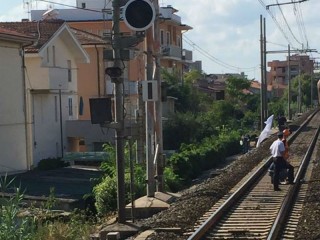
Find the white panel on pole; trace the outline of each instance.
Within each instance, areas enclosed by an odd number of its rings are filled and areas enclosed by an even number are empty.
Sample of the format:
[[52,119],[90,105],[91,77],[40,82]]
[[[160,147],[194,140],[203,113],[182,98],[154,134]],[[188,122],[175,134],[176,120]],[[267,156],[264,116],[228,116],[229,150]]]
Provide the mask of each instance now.
[[158,90],[157,86],[158,84],[156,80],[144,80],[146,81],[142,81],[142,95],[143,101],[158,101]]

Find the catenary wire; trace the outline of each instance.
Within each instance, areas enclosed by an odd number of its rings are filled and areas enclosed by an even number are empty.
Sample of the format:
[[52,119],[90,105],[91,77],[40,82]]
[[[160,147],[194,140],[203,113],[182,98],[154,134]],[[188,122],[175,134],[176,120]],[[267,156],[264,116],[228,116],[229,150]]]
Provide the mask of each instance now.
[[184,34],[183,40],[195,50],[201,54],[217,64],[226,68],[230,70],[240,71],[241,70],[245,70],[248,72],[255,71],[257,67],[249,67],[247,68],[243,67],[239,67],[231,65],[222,61],[215,57],[199,46],[187,37]]

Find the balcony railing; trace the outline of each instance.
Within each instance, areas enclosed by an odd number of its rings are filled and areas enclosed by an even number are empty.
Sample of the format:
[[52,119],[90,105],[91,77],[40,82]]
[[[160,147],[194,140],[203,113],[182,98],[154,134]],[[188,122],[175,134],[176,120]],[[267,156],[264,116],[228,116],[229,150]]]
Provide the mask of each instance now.
[[172,45],[168,45],[166,46],[162,46],[161,48],[161,52],[163,57],[167,57],[179,59],[182,59],[182,51],[181,47]]
[[59,89],[64,90],[68,89],[68,73],[67,69],[59,68],[44,68],[40,70],[39,69],[38,77],[34,78],[30,80],[33,90],[54,90]]
[[59,68],[49,68],[49,85],[50,89],[67,89],[68,87],[68,71],[67,69]]

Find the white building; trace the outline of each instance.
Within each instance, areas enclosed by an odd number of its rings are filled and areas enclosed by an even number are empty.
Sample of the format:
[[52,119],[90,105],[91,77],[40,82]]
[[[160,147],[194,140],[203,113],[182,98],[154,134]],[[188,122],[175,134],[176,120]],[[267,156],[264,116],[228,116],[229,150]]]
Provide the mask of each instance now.
[[[33,159],[31,165],[36,166],[41,159],[62,157],[66,147],[67,139],[65,132],[65,125],[67,120],[78,119],[77,73],[77,63],[82,62],[89,63],[89,57],[73,34],[71,30],[64,21],[51,21],[0,23],[8,29],[15,29],[16,31],[33,33],[37,40],[33,46],[26,47],[25,63],[26,67],[25,73],[26,77],[27,113],[27,124],[28,137],[27,142],[31,150],[31,159]],[[22,95],[18,91],[17,94]]]
[[25,84],[23,70],[23,56],[22,51],[24,46],[32,43],[34,39],[28,36],[12,31],[6,29],[0,28],[0,81],[1,85],[0,90],[0,174],[10,173],[28,170],[31,164],[31,159],[27,147],[26,141],[27,137],[26,124]]

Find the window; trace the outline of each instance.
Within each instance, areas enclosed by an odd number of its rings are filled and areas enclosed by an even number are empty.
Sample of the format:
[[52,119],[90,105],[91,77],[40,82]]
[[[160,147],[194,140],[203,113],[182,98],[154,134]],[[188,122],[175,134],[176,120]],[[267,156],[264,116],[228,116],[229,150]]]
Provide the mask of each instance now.
[[180,47],[181,47],[181,38],[178,34],[177,38],[176,42],[177,40],[177,46]]
[[71,60],[67,60],[67,64],[68,70],[67,68],[68,74],[68,82],[72,82],[72,71]]
[[68,108],[69,116],[73,116],[73,106],[72,97],[68,97]]
[[169,45],[171,44],[171,39],[170,32],[167,32],[166,35],[166,44]]
[[82,9],[86,8],[86,3],[81,3],[81,8],[84,8]]
[[162,30],[160,30],[160,44],[163,45],[164,45],[164,31]]
[[55,46],[52,46],[52,50],[53,60],[53,66],[56,66],[56,59]]
[[46,50],[47,59],[47,63],[51,62],[50,61],[50,51],[48,47]]

